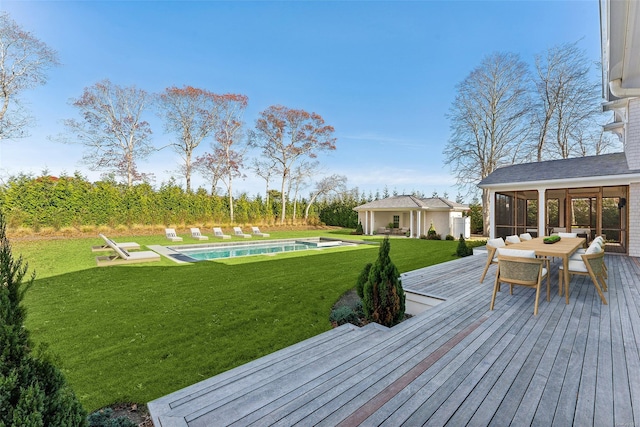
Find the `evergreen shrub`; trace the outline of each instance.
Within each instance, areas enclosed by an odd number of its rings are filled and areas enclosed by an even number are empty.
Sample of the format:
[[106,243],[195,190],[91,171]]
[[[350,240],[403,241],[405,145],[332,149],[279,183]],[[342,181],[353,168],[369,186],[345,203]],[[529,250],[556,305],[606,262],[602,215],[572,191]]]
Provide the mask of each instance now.
[[389,327],[396,325],[403,320],[405,312],[405,295],[402,287],[397,268],[393,263],[389,255],[390,249],[390,242],[388,237],[383,240],[380,247],[379,254],[377,259],[371,268],[366,282],[363,288],[363,312],[368,320]]

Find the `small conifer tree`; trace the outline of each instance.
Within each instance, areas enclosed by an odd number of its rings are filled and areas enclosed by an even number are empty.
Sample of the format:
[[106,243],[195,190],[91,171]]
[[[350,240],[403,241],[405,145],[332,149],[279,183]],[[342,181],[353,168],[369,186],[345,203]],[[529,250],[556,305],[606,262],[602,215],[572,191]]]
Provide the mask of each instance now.
[[364,286],[368,279],[369,274],[371,268],[373,264],[371,263],[367,263],[363,269],[358,277],[356,285],[356,289],[358,296],[362,299],[364,296]]
[[469,256],[473,254],[473,250],[467,246],[466,242],[462,234],[460,234],[459,243],[457,249],[457,255],[460,257],[464,257]]
[[0,426],[87,426],[86,414],[73,392],[66,384],[64,376],[44,354],[34,354],[27,329],[23,326],[27,312],[21,303],[27,290],[33,283],[35,274],[24,283],[28,267],[21,257],[14,261],[9,242],[6,236],[6,227],[4,215],[0,210]]
[[356,228],[356,234],[362,235],[364,233],[362,223],[360,222],[358,222],[358,224]]
[[390,243],[388,236],[382,242],[377,260],[370,269],[367,282],[364,284],[363,293],[363,311],[368,320],[390,327],[399,323],[404,318],[405,310],[405,295],[399,277],[398,270],[389,257]]

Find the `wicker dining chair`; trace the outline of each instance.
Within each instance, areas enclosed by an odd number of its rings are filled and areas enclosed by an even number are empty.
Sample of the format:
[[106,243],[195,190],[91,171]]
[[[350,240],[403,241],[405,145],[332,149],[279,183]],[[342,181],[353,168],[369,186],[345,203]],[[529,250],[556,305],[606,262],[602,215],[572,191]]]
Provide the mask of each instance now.
[[514,285],[536,288],[536,293],[534,307],[534,315],[537,315],[540,291],[543,279],[547,278],[547,301],[550,301],[550,280],[549,275],[548,260],[540,258],[535,258],[535,254],[531,257],[527,257],[511,256],[498,254],[498,267],[491,301],[490,310],[493,310],[497,293],[500,289],[502,283],[510,284],[510,294],[512,294]]
[[[586,253],[581,256],[582,260],[569,259],[568,268],[569,278],[573,275],[584,275],[590,277],[603,304],[607,305],[607,301],[603,293],[603,290],[607,292],[608,288],[606,281],[606,269],[604,263],[604,250],[596,253]],[[561,289],[563,285],[562,281],[564,275],[562,274],[563,266],[560,266],[559,281]],[[568,291],[567,289],[567,300],[568,298]]]

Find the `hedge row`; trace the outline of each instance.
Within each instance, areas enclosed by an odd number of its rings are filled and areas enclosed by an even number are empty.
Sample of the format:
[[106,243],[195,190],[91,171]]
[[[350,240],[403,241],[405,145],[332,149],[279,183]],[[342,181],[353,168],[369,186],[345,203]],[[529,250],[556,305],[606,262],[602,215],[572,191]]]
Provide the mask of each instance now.
[[[10,228],[26,227],[37,231],[44,226],[59,229],[63,227],[137,225],[210,224],[226,224],[230,222],[228,198],[224,196],[212,195],[201,188],[192,193],[187,193],[174,182],[164,183],[157,189],[145,183],[129,187],[108,181],[90,182],[80,175],[57,177],[45,176],[36,178],[20,175],[8,179],[0,188],[0,202]],[[268,224],[277,221],[280,209],[279,200],[271,200],[268,207],[261,195],[250,197],[245,193],[234,199],[234,215],[236,223]],[[347,197],[347,201],[321,201],[310,208],[310,222],[317,223],[319,219],[326,224],[356,228],[357,214],[351,209],[360,202]],[[303,220],[306,200],[297,202],[296,222]],[[293,204],[289,203],[287,207],[287,222],[292,222]]]

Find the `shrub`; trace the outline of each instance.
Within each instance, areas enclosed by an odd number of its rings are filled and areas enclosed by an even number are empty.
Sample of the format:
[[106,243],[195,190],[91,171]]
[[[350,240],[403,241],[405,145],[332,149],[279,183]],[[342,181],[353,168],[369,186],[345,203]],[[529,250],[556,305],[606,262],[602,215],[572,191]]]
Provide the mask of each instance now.
[[468,247],[462,234],[460,234],[459,242],[456,253],[460,257],[464,257],[468,256],[473,255],[473,249],[469,247]]
[[377,260],[373,265],[370,270],[367,281],[364,285],[363,292],[363,312],[368,320],[390,327],[400,322],[404,318],[405,308],[405,295],[402,287],[397,268],[389,258],[390,244],[388,236],[382,242]]
[[455,240],[454,236],[450,235],[451,234],[447,234],[445,238],[445,240],[450,241],[451,241]]
[[358,222],[358,224],[356,228],[356,234],[362,235],[364,233],[362,223],[360,222]]
[[357,293],[360,298],[363,298],[364,294],[363,293],[364,284],[367,282],[372,264],[373,263],[367,263],[362,271],[358,277],[356,284],[356,289]]
[[125,417],[120,417],[112,418],[113,412],[112,408],[107,408],[102,410],[94,412],[88,416],[89,427],[136,427],[137,425]]
[[4,215],[0,210],[0,373],[0,426],[87,426],[86,414],[73,392],[68,386],[62,373],[51,362],[44,352],[33,353],[28,331],[24,326],[26,315],[25,309],[21,304],[26,292],[35,280],[33,273],[27,282],[23,283],[28,267],[20,257],[14,261],[9,242],[6,236],[6,225]]
[[429,240],[441,240],[441,236],[438,234],[437,233],[433,225],[433,223],[431,223],[430,227],[427,233],[426,239]]
[[332,311],[330,315],[330,321],[335,323],[339,326],[348,323],[359,325],[360,321],[358,314],[351,307],[347,306],[340,306]]

